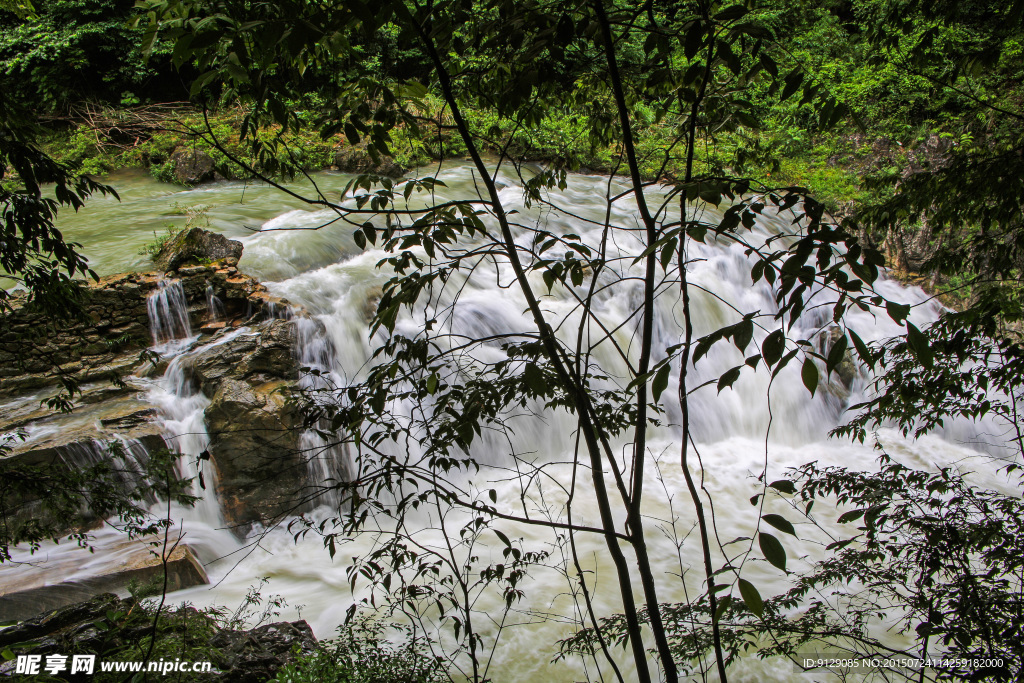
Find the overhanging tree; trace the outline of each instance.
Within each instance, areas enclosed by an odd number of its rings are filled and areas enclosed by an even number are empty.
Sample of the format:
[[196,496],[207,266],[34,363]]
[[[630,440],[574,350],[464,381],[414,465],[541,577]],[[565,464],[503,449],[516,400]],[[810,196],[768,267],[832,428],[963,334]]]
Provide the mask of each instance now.
[[[639,680],[651,680],[640,617],[648,624],[658,662],[667,681],[679,677],[657,596],[667,580],[651,567],[644,522],[645,473],[651,466],[646,434],[674,407],[682,423],[681,464],[699,524],[706,616],[718,677],[727,677],[718,619],[732,603],[761,619],[765,606],[756,587],[740,574],[748,550],[721,567],[704,496],[694,475],[688,398],[696,391],[726,390],[746,371],[802,381],[812,393],[852,350],[868,361],[873,355],[843,319],[850,307],[877,308],[901,323],[909,309],[870,290],[883,259],[836,222],[801,188],[764,186],[743,175],[754,150],[741,145],[726,164],[700,163],[698,147],[715,144],[716,134],[758,128],[757,110],[743,95],[750,82],[765,80],[774,96],[822,103],[825,124],[841,119],[844,109],[800,70],[780,74],[772,54],[777,39],[742,3],[670,2],[633,6],[604,2],[353,2],[330,6],[305,2],[145,2],[150,37],[174,40],[177,63],[198,66],[193,96],[212,105],[215,94],[252,105],[241,129],[251,155],[234,160],[270,183],[277,171],[302,172],[281,136],[304,123],[291,105],[305,96],[300,85],[307,70],[342,64],[316,122],[325,138],[341,131],[375,155],[387,154],[397,126],[423,136],[433,128],[468,152],[478,189],[476,196],[434,199],[443,189],[435,175],[401,181],[362,175],[337,200],[320,193],[305,199],[352,223],[358,246],[380,246],[386,253],[380,265],[390,273],[370,327],[377,349],[367,372],[343,385],[323,371],[306,398],[307,423],[354,455],[354,471],[347,481],[323,482],[343,499],[335,522],[297,531],[321,533],[332,554],[348,533],[377,533],[380,543],[352,569],[383,589],[393,610],[451,627],[464,658],[453,659],[473,681],[487,678],[485,640],[474,605],[481,592],[497,585],[511,610],[533,565],[550,560],[547,551],[526,549],[501,529],[511,523],[544,525],[564,539],[565,567],[575,567],[580,620],[597,628],[595,644],[622,680],[601,631],[574,545],[580,533],[602,536],[615,569],[625,633]],[[507,154],[520,132],[558,113],[585,114],[591,145],[614,145],[622,178],[607,182],[605,220],[586,222],[559,195],[568,180],[565,168],[525,169]],[[508,444],[509,469],[561,487],[564,496],[540,518],[529,499],[499,500],[494,489],[471,483],[500,475],[482,464],[483,435],[512,433],[517,410],[573,416],[577,443],[568,484]],[[771,310],[735,311],[735,319],[721,329],[694,331],[690,313],[694,243],[738,244],[748,259],[752,282],[768,282],[775,302]],[[459,325],[460,294],[469,279],[495,277],[524,309],[522,324],[484,336],[465,336]],[[387,26],[431,65],[429,80],[392,80],[350,58],[351,45]],[[710,381],[694,382],[694,366],[715,344],[735,345],[742,361]],[[600,513],[598,526],[581,525],[572,514],[578,471],[587,476]],[[601,308],[601,296],[616,287],[635,287],[638,306],[623,318]],[[766,240],[754,230],[763,212],[792,216],[792,230]],[[643,159],[637,141],[651,125],[667,128],[674,142]],[[655,332],[665,300],[683,323],[675,342],[663,346]],[[513,168],[523,189],[522,208],[503,199],[496,176],[499,168]],[[486,564],[473,550],[490,528],[504,545],[504,562]],[[759,550],[772,565],[785,568],[785,551],[775,534],[757,531]],[[466,117],[467,106],[492,109],[503,125],[480,131]],[[577,221],[594,229],[583,235],[547,228],[543,213]],[[831,315],[811,326],[804,310],[813,297],[827,296]],[[553,315],[547,296],[572,301],[571,313]],[[594,354],[616,357],[616,368],[598,366]],[[823,345],[820,327],[832,325],[840,329]],[[428,530],[414,510],[430,509]],[[646,607],[635,604],[634,576]]]

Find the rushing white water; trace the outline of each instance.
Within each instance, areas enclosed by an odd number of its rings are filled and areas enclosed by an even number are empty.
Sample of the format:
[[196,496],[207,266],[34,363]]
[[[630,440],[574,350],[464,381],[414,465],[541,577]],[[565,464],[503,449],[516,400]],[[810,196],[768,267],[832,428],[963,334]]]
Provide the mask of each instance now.
[[180,280],[161,280],[157,289],[147,299],[147,311],[150,322],[153,345],[159,345],[172,341],[192,337],[192,331],[187,309],[187,300]]
[[[801,382],[795,362],[773,381],[767,371],[746,369],[734,387],[717,394],[713,383],[690,396],[691,425],[704,486],[712,496],[720,541],[754,534],[759,514],[746,500],[762,488],[756,477],[781,478],[787,468],[812,461],[871,469],[878,454],[869,446],[825,439],[829,430],[842,421],[847,407],[863,398],[870,377],[863,373],[848,387],[831,380],[812,397]],[[369,339],[366,319],[390,274],[376,265],[387,255],[378,249],[356,250],[347,232],[335,227],[311,233],[309,228],[329,222],[329,213],[284,209],[245,241],[245,270],[267,279],[272,292],[304,307],[313,318],[296,318],[299,364],[321,371],[321,378],[303,377],[308,389],[330,381],[342,386],[365,375],[378,339]],[[238,605],[259,576],[271,578],[265,592],[284,595],[291,606],[282,617],[308,619],[319,637],[330,636],[351,605],[373,587],[358,582],[353,593],[345,570],[354,558],[368,555],[375,541],[365,535],[340,546],[333,560],[313,534],[296,541],[285,527],[254,531],[244,546],[228,535],[213,491],[212,468],[203,469],[206,488],[197,509],[173,511],[191,545],[198,548],[213,583],[171,595],[201,605]],[[535,566],[491,660],[490,676],[499,681],[576,681],[601,677],[591,664],[570,660],[551,663],[557,640],[572,634],[579,607],[569,593],[575,570],[562,562],[564,547],[551,531],[532,525],[501,524],[500,529],[527,548],[553,551],[548,567]],[[473,454],[484,467],[459,482],[477,490],[495,489],[500,504],[523,500],[533,515],[562,514],[574,472],[575,422],[567,413],[547,411],[542,418],[526,412],[509,418],[509,434],[485,433],[474,443]],[[700,560],[693,538],[678,547],[672,538],[690,533],[694,520],[679,464],[681,410],[674,389],[679,379],[674,373],[662,398],[661,426],[648,430],[648,448],[659,464],[646,468],[645,525],[663,602],[681,601],[702,591]],[[169,282],[149,300],[154,344],[176,355],[148,393],[187,476],[198,476],[199,456],[210,444],[202,414],[209,401],[189,383],[185,369],[193,338],[178,283]],[[442,330],[471,337],[530,331],[534,326],[508,268],[482,259],[471,277],[456,275],[429,305],[399,318],[396,331],[411,336],[421,333],[424,318],[439,317]],[[592,359],[608,377],[607,386],[625,386],[630,378],[621,355],[637,360],[635,316],[642,292],[633,260],[642,248],[639,235],[623,229],[610,244],[606,270],[593,307],[610,332],[584,324],[583,343],[593,346]],[[739,320],[741,312],[778,310],[771,290],[763,280],[752,286],[743,247],[712,241],[690,245],[694,338]],[[551,233],[573,232],[593,246],[601,240],[607,197],[623,191],[623,184],[602,177],[572,176],[567,189],[552,199],[572,208],[575,218],[526,207],[515,178],[503,174],[501,198],[521,222],[538,221]],[[885,447],[906,465],[924,468],[966,462],[977,456],[976,436],[992,427],[958,422],[915,443],[887,429],[879,432]],[[581,534],[577,543],[599,615],[610,615],[622,609],[603,538]],[[351,475],[351,454],[310,431],[302,436],[313,476],[322,483]],[[683,319],[677,284],[666,283],[656,303],[654,358],[683,339]],[[723,342],[690,369],[689,386],[695,387],[744,362],[772,328],[767,319],[745,354]],[[557,285],[540,303],[563,341],[573,346],[582,320],[572,291]],[[832,297],[818,293],[788,336],[815,340],[829,331]],[[876,287],[883,296],[913,305],[912,320],[923,326],[939,312],[922,291],[883,279]],[[735,682],[798,679],[789,663],[746,658],[734,670]],[[901,331],[889,318],[853,309],[845,322],[866,341],[883,340]],[[588,472],[577,474],[572,521],[585,525],[600,525]],[[749,563],[743,574],[765,593],[780,593],[788,586],[786,577],[763,561]],[[442,174],[448,186],[437,199],[461,197],[474,192],[471,168],[460,165]],[[786,540],[793,567],[820,551],[805,524],[798,527],[802,540]],[[613,224],[636,228],[636,206],[622,199],[609,209]],[[485,562],[501,562],[502,543],[486,533],[474,550]],[[479,595],[478,613],[501,616],[505,601],[497,591]],[[760,241],[790,226],[788,220],[766,216],[754,231]],[[422,544],[441,544],[437,518],[423,511]],[[338,497],[326,494],[310,519],[325,520]],[[479,361],[500,360],[503,352],[493,344],[473,351]],[[539,468],[528,490],[509,470]],[[821,505],[816,518],[824,528],[836,530],[835,517]],[[774,500],[763,512],[788,513],[783,504]],[[539,273],[531,275],[537,292],[547,292]],[[484,619],[481,630],[489,639],[497,629]],[[1002,484],[993,477],[980,477],[981,483],[995,488]],[[403,444],[410,458],[417,456],[418,443]],[[625,438],[612,446],[625,453]]]
[[[869,379],[862,371],[848,389],[832,379],[812,398],[801,383],[795,362],[773,382],[766,371],[745,371],[734,387],[718,394],[712,385],[691,395],[691,417],[703,483],[715,501],[715,521],[721,541],[753,534],[759,514],[746,500],[762,489],[756,477],[766,470],[769,482],[807,461],[872,469],[878,455],[870,446],[826,440],[827,432],[841,421],[847,406],[862,399]],[[373,249],[273,282],[272,291],[306,307],[320,324],[300,323],[301,363],[325,371],[341,386],[363,374],[375,343],[367,337],[366,313],[389,274],[375,266],[386,254]],[[219,583],[216,591],[188,590],[180,597],[209,604],[240,596],[255,576],[271,576],[268,591],[285,595],[321,636],[329,635],[353,601],[367,596],[369,587],[360,583],[352,594],[344,571],[351,558],[367,555],[373,544],[364,536],[342,546],[333,562],[314,538],[296,542],[280,528],[260,539],[261,548],[227,574],[228,562],[211,568]],[[678,550],[670,537],[691,532],[694,522],[678,461],[680,408],[672,390],[663,394],[664,426],[650,430],[648,447],[660,463],[647,469],[647,537],[666,603],[701,593],[699,557],[692,539]],[[565,568],[533,569],[524,600],[513,620],[523,625],[507,628],[491,658],[492,674],[500,681],[573,681],[600,676],[592,667],[573,660],[551,663],[556,641],[574,630],[563,618],[538,619],[541,614],[573,618],[579,608],[569,597]],[[739,319],[739,311],[777,311],[772,292],[764,281],[752,286],[742,246],[711,242],[691,245],[692,320],[695,338]],[[573,469],[565,463],[572,460],[575,423],[569,415],[548,413],[543,419],[526,415],[510,419],[511,435],[481,436],[472,452],[483,465],[512,466],[512,454],[545,467],[548,485],[534,487],[527,495],[535,512],[559,510]],[[471,337],[531,329],[525,305],[507,270],[482,261],[471,279],[457,282],[458,304],[445,329]],[[975,436],[989,426],[954,423],[942,433],[912,442],[887,429],[879,432],[888,451],[909,466],[925,468],[973,461]],[[558,200],[594,225],[558,216],[538,217],[550,231],[574,231],[592,245],[600,238],[608,179],[576,176]],[[304,232],[288,233],[283,227],[305,227],[316,217],[291,211],[266,226],[273,231],[246,239],[246,252],[255,271],[276,252],[292,255],[309,246]],[[578,542],[600,615],[622,609],[603,539],[582,535]],[[625,279],[597,295],[594,311],[613,328],[636,310],[641,289]],[[601,368],[623,386],[628,380],[619,349],[635,360],[634,329],[627,324],[610,335],[619,344],[598,343],[592,357]],[[678,298],[669,286],[657,302],[655,352],[682,340],[682,317]],[[573,342],[580,316],[570,291],[557,287],[541,304],[565,341]],[[691,369],[690,386],[697,386],[744,362],[744,353],[723,342]],[[939,312],[922,291],[883,279],[876,287],[885,297],[914,305],[912,320],[923,326]],[[797,677],[789,663],[747,658],[735,667],[733,681],[790,680]],[[790,338],[814,338],[828,330],[832,300],[821,292],[793,329]],[[898,334],[901,328],[885,316],[853,310],[846,323],[868,342]],[[627,233],[614,242],[609,280],[637,273],[631,262],[640,243]],[[473,481],[479,489],[495,488],[500,500],[516,500],[524,493],[504,470],[485,471]],[[749,563],[744,575],[768,594],[785,591],[788,579],[762,561]],[[558,548],[553,534],[528,525],[503,525],[504,532],[528,548]],[[574,522],[598,525],[594,499],[587,476],[579,477]],[[444,174],[450,197],[469,190],[472,174],[464,166]],[[793,566],[821,551],[809,538],[786,541]],[[502,199],[526,216],[538,216],[525,207],[513,178],[503,177]],[[611,209],[613,222],[636,226],[635,208],[622,201]],[[788,226],[788,220],[764,218],[756,229],[761,240]],[[480,614],[503,612],[501,595],[485,593],[478,604]],[[410,335],[420,332],[424,311],[400,319],[397,331]],[[341,453],[331,462],[318,459],[322,477],[338,476],[348,454]],[[477,552],[499,562],[501,544],[486,536]],[[826,506],[819,506],[817,520],[824,528],[840,530]],[[433,315],[455,300],[444,292],[428,312]],[[500,358],[500,349],[478,349],[478,357]],[[761,512],[791,512],[776,500]],[[585,341],[598,341],[602,331],[585,329]],[[440,541],[435,529],[419,539],[428,544]],[[756,331],[753,344],[759,345],[770,328]],[[996,477],[981,477],[983,485],[1000,487]],[[318,253],[307,261],[313,265],[326,257]],[[280,272],[280,267],[267,263],[267,272]],[[537,291],[547,290],[536,275]],[[611,195],[623,189],[612,182]]]
[[224,319],[225,315],[225,311],[223,303],[216,295],[212,284],[208,284],[206,288],[206,298],[208,310],[208,314],[211,321],[216,322]]
[[[113,459],[113,471],[126,491],[136,487],[143,477],[150,455],[145,445],[138,439],[120,438],[116,439],[119,456]],[[111,449],[113,444],[93,439],[88,441],[68,444],[59,449],[60,458],[71,468],[84,468],[111,461]],[[145,502],[151,505],[157,502],[154,497],[148,496]]]

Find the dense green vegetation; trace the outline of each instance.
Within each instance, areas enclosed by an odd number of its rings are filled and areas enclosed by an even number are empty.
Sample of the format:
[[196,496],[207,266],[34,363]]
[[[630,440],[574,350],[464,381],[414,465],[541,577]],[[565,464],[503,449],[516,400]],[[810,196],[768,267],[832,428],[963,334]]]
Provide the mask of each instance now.
[[[639,8],[622,3],[521,2],[353,3],[330,9],[304,2],[246,3],[150,0],[136,9],[105,3],[2,15],[0,87],[22,97],[0,113],[6,166],[17,175],[5,185],[4,269],[21,276],[41,303],[73,300],[68,282],[86,266],[51,227],[55,204],[42,199],[40,181],[65,185],[59,202],[73,207],[103,187],[76,175],[140,163],[166,179],[173,150],[190,145],[210,151],[225,175],[266,179],[328,165],[343,144],[410,165],[448,156],[469,157],[481,173],[481,198],[430,206],[409,219],[400,199],[433,189],[431,178],[402,184],[368,173],[351,188],[364,193],[357,208],[311,198],[357,224],[357,244],[383,244],[395,276],[385,288],[371,326],[385,336],[369,376],[346,387],[318,386],[305,405],[309,424],[327,424],[361,453],[360,478],[337,484],[346,503],[323,542],[367,532],[367,518],[387,517],[398,527],[358,569],[384,590],[390,610],[452,631],[467,678],[487,680],[486,658],[472,603],[482,589],[500,589],[512,610],[531,568],[547,557],[499,532],[504,513],[492,491],[469,500],[444,475],[480,467],[469,453],[484,429],[502,432],[508,405],[564,410],[578,418],[580,460],[590,469],[601,514],[598,528],[548,521],[552,528],[602,535],[614,562],[623,611],[611,619],[590,615],[562,652],[600,658],[613,641],[630,648],[639,680],[651,680],[641,628],[650,633],[663,678],[715,670],[723,682],[734,654],[754,649],[767,656],[840,642],[851,651],[924,652],[936,644],[953,656],[1003,657],[1001,667],[944,669],[944,680],[1015,680],[1020,674],[1020,627],[1024,622],[1016,497],[973,489],[955,474],[914,471],[888,461],[879,474],[805,467],[754,497],[783,496],[809,516],[813,501],[824,496],[852,508],[840,520],[856,527],[783,596],[763,596],[742,570],[748,556],[787,572],[787,550],[774,532],[796,535],[791,521],[768,514],[744,552],[715,567],[703,496],[690,474],[687,371],[717,343],[755,354],[717,379],[719,393],[758,367],[775,377],[792,361],[810,393],[850,355],[877,370],[877,394],[838,435],[862,439],[887,420],[919,436],[955,417],[997,417],[1015,454],[994,467],[1015,476],[1024,455],[1020,418],[1024,165],[1024,3],[882,0],[782,3],[655,2]],[[569,213],[556,199],[566,170],[585,168],[625,175],[639,208],[643,272],[629,279],[606,262],[607,233],[600,247],[534,226],[530,246],[519,245],[484,160],[490,154],[511,162],[548,161],[538,176],[523,175],[530,199]],[[681,461],[699,526],[705,593],[686,604],[662,605],[648,560],[641,510],[646,429],[662,418],[670,374],[677,380],[683,428]],[[472,364],[447,352],[452,340],[435,319],[411,337],[395,331],[400,311],[431,301],[476,254],[460,245],[478,238],[510,271],[529,308],[530,325],[501,339],[504,361]],[[639,354],[626,362],[632,380],[610,390],[585,362],[594,348],[557,338],[530,272],[552,289],[576,290],[583,317],[590,317],[598,272],[644,283],[637,310]],[[709,235],[747,245],[751,279],[771,282],[778,311],[740,311],[740,320],[695,340],[689,325],[688,245]],[[934,288],[954,287],[959,309],[924,331],[907,322],[908,308],[874,290],[883,256],[895,271],[924,273]],[[126,141],[117,125],[90,123],[73,108],[88,98],[113,121],[120,107],[161,103],[150,78],[183,82],[198,110],[151,117]],[[422,551],[409,512],[422,504],[474,513],[471,524],[441,530],[461,542],[445,554]],[[788,336],[816,290],[841,292],[830,316],[839,333],[827,345]],[[653,347],[654,302],[679,290],[688,332],[682,343],[666,349]],[[283,673],[279,680],[358,680],[336,669],[350,651],[335,644]],[[907,334],[870,349],[845,322],[854,307],[906,324]],[[790,239],[758,246],[747,233],[767,204],[798,212]],[[885,609],[901,609],[908,647],[873,634],[870,619]],[[630,440],[628,469],[609,492],[601,475],[616,436]],[[466,547],[492,529],[505,544],[504,563],[482,566]],[[670,188],[672,217],[644,205],[643,183],[657,179]],[[383,445],[405,438],[423,444],[424,461],[398,460]],[[866,589],[839,607],[815,596],[853,581]],[[398,657],[423,681],[436,673],[415,649]],[[84,85],[76,69],[87,62],[105,75]],[[386,409],[400,401],[415,401],[419,418]],[[696,213],[708,204],[724,212],[711,223]],[[637,583],[647,606],[632,602]]]

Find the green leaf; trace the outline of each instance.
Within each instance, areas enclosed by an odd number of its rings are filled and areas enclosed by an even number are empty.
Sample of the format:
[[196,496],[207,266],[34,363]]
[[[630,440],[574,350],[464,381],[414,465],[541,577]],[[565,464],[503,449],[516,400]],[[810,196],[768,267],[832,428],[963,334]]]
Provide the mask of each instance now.
[[854,344],[855,349],[863,362],[873,369],[874,367],[874,357],[862,339],[852,330],[847,330]]
[[927,368],[933,368],[934,356],[933,350],[929,344],[927,336],[918,329],[918,328],[908,321],[907,323],[908,333],[908,345],[920,362]]
[[786,572],[786,555],[784,547],[781,543],[774,535],[762,532],[758,534],[759,546],[766,559],[774,566]]
[[511,547],[511,542],[507,535],[497,529],[493,529],[494,532],[505,545],[507,547]]
[[741,352],[745,351],[753,336],[753,324],[752,320],[745,320],[736,326],[733,336],[733,341],[736,346]]
[[854,511],[849,511],[841,515],[838,519],[838,523],[847,523],[855,521],[861,518],[864,514],[865,510],[852,510]]
[[436,373],[432,373],[427,379],[426,386],[428,394],[433,395],[435,394],[438,384],[438,377]]
[[671,369],[670,363],[666,362],[662,366],[656,373],[652,386],[652,395],[655,402],[659,400],[662,393],[667,388]]
[[795,528],[789,521],[780,515],[776,514],[767,514],[762,516],[762,519],[769,524],[782,532],[787,533],[796,537]]
[[768,367],[775,365],[782,356],[785,350],[785,337],[782,329],[774,331],[768,335],[762,343],[761,347],[763,360]]
[[527,384],[533,391],[535,395],[544,395],[547,390],[547,383],[543,372],[533,363],[527,363],[524,372],[524,378]]
[[688,61],[692,59],[700,49],[704,41],[704,32],[703,28],[700,24],[695,22],[687,33],[684,42],[684,53]]
[[755,586],[742,578],[738,580],[739,591],[744,602],[749,610],[759,617],[763,617],[764,604],[759,592]]
[[731,387],[740,376],[742,366],[737,366],[729,370],[720,377],[718,384],[718,394],[726,387]]
[[828,354],[827,361],[828,372],[832,372],[842,361],[844,357],[848,346],[847,338],[845,335],[836,340]]
[[796,493],[796,488],[793,482],[788,480],[778,480],[769,484],[769,487],[774,489],[783,493],[794,494]]
[[815,393],[819,382],[819,372],[816,365],[811,358],[805,358],[801,372],[801,378],[805,387],[809,390],[813,397]]
[[910,306],[906,304],[901,304],[887,300],[886,305],[886,309],[891,319],[901,325],[910,313]]
[[732,595],[725,595],[719,600],[714,617],[715,622],[719,621],[731,604],[733,600]]
[[803,80],[803,74],[796,69],[785,77],[785,84],[780,99],[785,100],[798,90]]

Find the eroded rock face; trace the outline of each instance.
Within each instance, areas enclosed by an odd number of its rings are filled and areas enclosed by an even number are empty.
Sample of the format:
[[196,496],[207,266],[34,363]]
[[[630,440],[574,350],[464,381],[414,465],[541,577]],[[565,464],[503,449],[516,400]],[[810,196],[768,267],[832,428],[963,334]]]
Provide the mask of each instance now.
[[213,343],[192,357],[188,371],[197,388],[212,399],[205,413],[210,442],[209,450],[218,475],[217,492],[228,523],[242,527],[256,521],[266,522],[297,510],[294,506],[309,485],[306,459],[300,448],[302,417],[289,400],[296,386],[299,370],[294,354],[295,328],[290,322],[278,319],[264,322],[222,343]]
[[248,631],[221,630],[210,641],[211,646],[216,648],[219,668],[225,672],[224,680],[229,680],[235,683],[262,683],[274,677],[279,669],[286,663],[292,661],[295,657],[310,654],[316,649],[317,641],[308,623],[303,621],[268,624]]
[[168,240],[154,258],[154,262],[159,269],[166,271],[177,270],[183,266],[208,263],[224,259],[232,259],[235,264],[242,255],[243,246],[240,242],[226,238],[222,235],[200,228],[193,227],[180,233]]
[[83,319],[56,322],[16,301],[14,311],[0,316],[0,397],[16,396],[55,385],[62,374],[80,383],[113,377],[123,377],[133,372],[142,376],[153,376],[163,369],[148,362],[140,362],[140,351],[152,344],[147,299],[167,279],[178,279],[186,296],[192,329],[208,333],[216,330],[203,327],[212,322],[207,293],[212,293],[222,304],[222,327],[236,327],[249,320],[271,317],[288,308],[288,302],[268,294],[264,285],[236,270],[230,257],[217,265],[182,266],[173,273],[129,273],[105,277],[88,285]]

